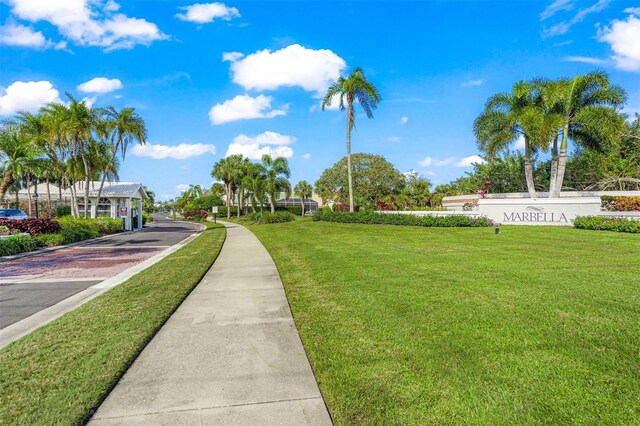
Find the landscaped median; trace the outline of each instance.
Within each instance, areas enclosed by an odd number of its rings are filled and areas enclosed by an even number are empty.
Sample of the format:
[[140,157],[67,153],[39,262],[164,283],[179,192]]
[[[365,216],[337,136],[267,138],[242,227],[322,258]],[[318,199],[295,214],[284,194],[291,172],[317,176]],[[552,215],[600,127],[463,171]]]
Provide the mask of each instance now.
[[222,225],[207,223],[207,229],[190,243],[111,290],[4,348],[0,352],[0,424],[81,424],[87,420],[141,351],[202,278],[217,256],[224,240],[225,230]]
[[339,425],[366,424],[471,424],[496,425],[527,424],[640,424],[640,313],[637,300],[640,293],[640,239],[634,234],[586,232],[575,228],[503,226],[500,236],[487,228],[435,228],[314,222],[307,220],[264,226],[243,222],[262,240],[278,267],[300,335],[333,420]]

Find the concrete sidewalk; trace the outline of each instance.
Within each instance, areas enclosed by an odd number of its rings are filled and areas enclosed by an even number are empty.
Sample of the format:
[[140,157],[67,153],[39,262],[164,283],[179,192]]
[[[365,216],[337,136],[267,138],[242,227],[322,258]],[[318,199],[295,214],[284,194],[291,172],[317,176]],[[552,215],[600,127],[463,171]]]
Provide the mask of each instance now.
[[331,421],[307,359],[292,318],[281,281],[271,257],[255,236],[243,226],[227,223],[227,237],[219,257],[200,283],[147,346],[94,415],[90,425],[137,424],[172,425],[229,424],[268,425],[330,425]]

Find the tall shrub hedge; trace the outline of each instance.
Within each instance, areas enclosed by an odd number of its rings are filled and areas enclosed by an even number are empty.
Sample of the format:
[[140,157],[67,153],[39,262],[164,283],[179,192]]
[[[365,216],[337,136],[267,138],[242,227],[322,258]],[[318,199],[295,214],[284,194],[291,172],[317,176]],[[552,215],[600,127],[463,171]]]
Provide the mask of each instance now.
[[0,256],[5,256],[12,255],[36,249],[38,246],[38,242],[29,235],[16,235],[6,238],[0,239]]
[[493,225],[492,221],[483,216],[473,218],[465,215],[435,216],[428,215],[420,216],[405,214],[390,214],[367,212],[358,213],[342,212],[337,212],[324,209],[317,212],[313,217],[313,221],[321,221],[345,223],[373,224],[388,225],[414,226],[433,227],[484,227]]

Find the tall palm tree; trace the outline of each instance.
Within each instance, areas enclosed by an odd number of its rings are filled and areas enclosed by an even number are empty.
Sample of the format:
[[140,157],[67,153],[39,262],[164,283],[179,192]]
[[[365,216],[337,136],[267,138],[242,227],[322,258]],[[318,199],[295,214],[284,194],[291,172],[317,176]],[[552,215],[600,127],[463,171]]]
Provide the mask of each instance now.
[[485,110],[478,116],[474,122],[473,130],[480,150],[486,154],[490,161],[496,157],[496,155],[523,136],[525,146],[525,174],[528,192],[531,198],[536,198],[536,192],[533,173],[532,160],[533,154],[538,150],[546,151],[561,125],[562,116],[550,112],[544,109],[538,83],[521,81],[514,85],[511,93],[499,93],[489,98],[485,106]]
[[312,196],[313,190],[312,186],[307,182],[303,180],[296,184],[294,190],[294,194],[300,197],[301,201],[302,212],[301,214],[303,217],[305,213],[304,204],[304,199],[308,199]]
[[237,178],[239,168],[243,158],[241,154],[232,155],[220,160],[214,164],[211,174],[211,176],[222,181],[225,184],[226,198],[227,218],[230,218],[231,212],[231,200],[234,188],[234,184]]
[[354,212],[354,202],[352,178],[351,151],[351,133],[355,125],[355,119],[354,102],[358,102],[369,118],[373,118],[373,113],[381,99],[377,88],[367,80],[362,69],[357,66],[348,78],[341,77],[329,87],[322,103],[322,110],[331,105],[335,97],[339,97],[339,110],[347,110],[347,167],[349,198],[350,211]]
[[248,190],[251,201],[251,205],[253,212],[257,212],[257,205],[262,212],[263,203],[265,196],[265,171],[261,164],[258,164],[249,162],[247,166],[245,175],[243,178],[243,186]]
[[576,76],[571,79],[561,80],[562,90],[561,96],[555,107],[556,112],[563,117],[562,136],[557,163],[557,171],[556,176],[551,176],[550,197],[556,198],[560,196],[565,174],[569,139],[582,146],[593,149],[600,150],[606,149],[606,145],[618,142],[624,127],[624,117],[616,110],[626,101],[626,95],[623,89],[616,85],[610,83],[608,75],[603,72],[592,72],[585,75]]
[[110,152],[110,159],[104,166],[101,183],[98,192],[97,197],[99,201],[101,195],[108,170],[113,167],[119,152],[123,161],[125,159],[128,146],[136,142],[141,145],[145,145],[148,134],[144,121],[140,115],[136,113],[134,108],[128,107],[118,111],[112,105],[101,111],[104,117],[97,122],[96,129],[99,136],[105,143],[108,147]]
[[291,186],[287,179],[290,177],[290,170],[287,159],[283,157],[278,157],[274,159],[266,153],[262,158],[262,167],[264,168],[265,182],[265,191],[268,195],[271,209],[271,213],[275,213],[275,204],[277,195],[281,192],[284,192],[288,194],[291,192]]

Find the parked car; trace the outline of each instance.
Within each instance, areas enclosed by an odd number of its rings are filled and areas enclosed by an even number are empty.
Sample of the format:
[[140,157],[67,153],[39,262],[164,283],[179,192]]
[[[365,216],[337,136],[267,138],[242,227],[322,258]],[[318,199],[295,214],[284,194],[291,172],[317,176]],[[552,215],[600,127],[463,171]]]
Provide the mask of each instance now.
[[14,220],[28,219],[29,217],[24,211],[16,209],[0,209],[0,219],[16,219]]

